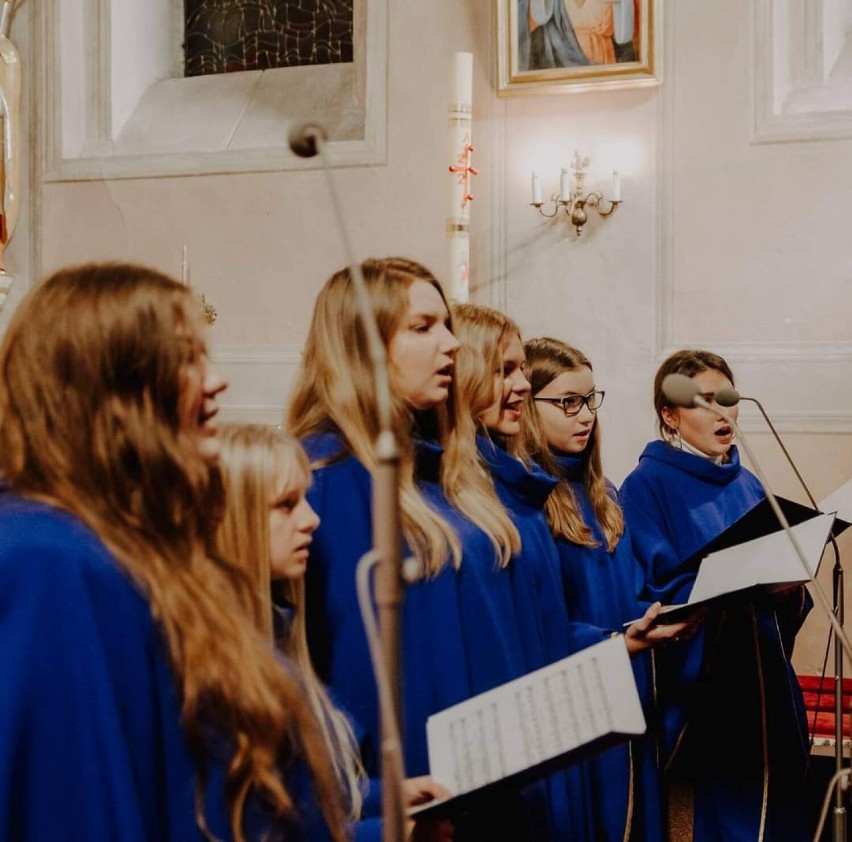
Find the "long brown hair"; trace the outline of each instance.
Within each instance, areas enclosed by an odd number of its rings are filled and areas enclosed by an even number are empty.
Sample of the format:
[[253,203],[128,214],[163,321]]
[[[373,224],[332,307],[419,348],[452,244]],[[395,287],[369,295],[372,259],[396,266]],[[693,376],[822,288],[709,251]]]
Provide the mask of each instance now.
[[[165,633],[169,658],[178,685],[183,731],[198,766],[197,813],[200,829],[209,836],[202,811],[207,729],[213,724],[235,749],[226,773],[225,791],[234,838],[243,840],[242,821],[247,794],[252,790],[279,815],[294,815],[294,804],[278,772],[279,762],[301,754],[311,771],[325,819],[335,839],[344,839],[342,799],[322,736],[295,677],[282,668],[249,621],[256,602],[250,586],[234,567],[209,556],[212,476],[192,436],[183,430],[180,417],[184,385],[198,368],[205,351],[199,304],[184,286],[149,268],[124,264],[93,264],[59,271],[34,290],[14,314],[0,350],[0,474],[20,494],[48,502],[77,516],[98,535],[149,601],[153,617]],[[214,656],[209,641],[219,642]]]
[[310,467],[304,450],[293,437],[269,426],[254,424],[225,424],[220,429],[220,469],[225,493],[223,516],[216,532],[216,545],[220,555],[238,563],[253,585],[259,597],[256,625],[270,643],[274,643],[300,668],[307,695],[336,764],[339,779],[345,790],[352,820],[359,818],[362,797],[360,789],[362,771],[353,734],[347,720],[333,705],[314,670],[308,650],[305,617],[305,584],[303,578],[277,580],[274,585],[295,610],[292,626],[284,638],[273,640],[272,573],[270,565],[270,512],[276,500],[285,499],[297,489],[304,489],[310,481]]
[[[593,511],[605,537],[608,551],[612,552],[624,531],[624,519],[620,506],[608,493],[601,460],[601,442],[600,421],[596,418],[586,450],[582,481],[589,495]],[[562,373],[586,367],[592,370],[591,362],[582,352],[568,344],[552,338],[535,338],[525,344],[527,375],[532,387],[532,396],[536,395]],[[568,481],[563,478],[548,499],[546,510],[551,529],[554,535],[576,544],[593,547],[598,545],[589,526],[584,521]],[[559,469],[548,445],[536,404],[530,401],[531,411],[524,415],[523,432],[524,450],[548,472],[559,477]]]
[[[300,370],[294,388],[288,415],[290,432],[301,438],[336,427],[342,434],[350,451],[369,471],[375,468],[374,442],[378,432],[375,391],[372,368],[350,271],[344,268],[329,279],[318,296]],[[396,396],[393,417],[394,434],[402,449],[400,477],[403,531],[410,547],[429,575],[436,575],[451,555],[457,566],[461,561],[461,545],[453,528],[427,504],[415,485],[413,449],[410,437],[414,418],[411,410]],[[489,498],[487,480],[477,463],[476,454],[451,439],[448,433],[460,424],[462,416],[451,384],[448,403],[420,414],[423,426],[436,433],[445,450],[441,463],[441,484],[450,502],[472,521],[488,530]],[[402,257],[365,260],[361,266],[383,343],[387,348],[403,322],[409,307],[408,288],[415,279],[429,282],[447,303],[440,283],[426,267]],[[491,532],[491,539],[499,548],[500,538]]]

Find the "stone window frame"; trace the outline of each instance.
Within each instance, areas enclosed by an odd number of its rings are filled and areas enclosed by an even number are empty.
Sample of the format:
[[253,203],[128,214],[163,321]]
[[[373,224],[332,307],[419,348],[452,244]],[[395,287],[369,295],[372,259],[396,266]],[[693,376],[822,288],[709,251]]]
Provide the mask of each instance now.
[[[315,118],[325,99],[325,88],[332,103],[343,72],[352,88],[344,105],[354,116],[331,114],[329,122],[348,126],[340,138],[331,129],[328,147],[329,159],[337,166],[376,165],[386,163],[387,125],[387,28],[388,0],[355,0],[355,65],[327,65],[254,71],[184,79],[179,59],[182,0],[42,0],[43,11],[35,22],[33,33],[38,56],[37,94],[42,178],[46,182],[310,169],[317,166],[316,160],[299,159],[290,153],[285,138],[292,123]],[[311,81],[322,88],[318,98],[315,85],[305,105],[271,110],[247,128],[241,121],[260,95],[273,104],[293,93],[293,73],[316,74]],[[167,142],[157,137],[158,118],[165,133],[170,129],[169,119],[197,95],[224,106],[202,113],[185,143],[174,131]],[[120,133],[142,106],[151,137],[138,133],[131,144],[123,143]],[[147,37],[154,46],[150,51],[138,50]],[[120,75],[114,71],[126,67],[132,72]]]

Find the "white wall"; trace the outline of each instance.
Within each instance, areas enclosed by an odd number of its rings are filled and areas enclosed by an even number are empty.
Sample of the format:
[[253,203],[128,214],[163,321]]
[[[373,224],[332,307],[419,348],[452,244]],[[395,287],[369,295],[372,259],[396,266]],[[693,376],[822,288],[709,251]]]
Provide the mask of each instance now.
[[[444,265],[446,83],[453,51],[474,51],[474,160],[482,173],[474,183],[472,226],[473,285],[476,299],[505,307],[530,335],[552,334],[578,344],[595,363],[598,385],[609,392],[603,412],[608,472],[618,482],[629,469],[652,433],[650,382],[662,353],[670,347],[697,344],[722,350],[740,375],[741,384],[779,415],[803,470],[821,495],[852,473],[849,314],[852,310],[852,255],[848,248],[848,207],[852,191],[851,140],[751,144],[756,109],[751,86],[760,35],[738,0],[666,3],[666,76],[663,88],[588,94],[497,99],[493,91],[494,59],[492,4],[472,1],[457,3],[390,3],[388,165],[350,168],[336,174],[349,230],[359,255],[407,254],[441,270]],[[234,414],[274,416],[280,408],[306,330],[313,299],[325,276],[345,262],[320,173],[296,172],[47,184],[39,196],[45,212],[37,246],[45,272],[72,261],[100,258],[140,259],[177,274],[183,243],[189,246],[193,281],[220,311],[212,338],[224,351],[229,376],[240,379],[229,400]],[[579,240],[564,220],[544,221],[529,207],[529,173],[535,167],[549,191],[576,148],[593,158],[587,184],[608,189],[611,169],[622,170],[624,204],[610,220],[591,219]],[[817,670],[823,630],[814,620],[804,635],[801,658],[808,671]],[[790,479],[770,442],[758,434],[755,442],[783,491]]]

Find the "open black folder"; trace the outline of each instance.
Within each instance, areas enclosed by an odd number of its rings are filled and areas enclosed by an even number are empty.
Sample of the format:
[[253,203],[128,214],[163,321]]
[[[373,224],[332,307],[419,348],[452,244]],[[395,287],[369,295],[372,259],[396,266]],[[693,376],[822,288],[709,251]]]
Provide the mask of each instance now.
[[809,581],[816,575],[825,545],[832,534],[837,535],[851,525],[848,521],[837,518],[834,512],[826,514],[779,496],[778,502],[805,555],[809,570],[806,574],[787,534],[780,525],[767,500],[762,500],[693,557],[698,572],[688,602],[681,604],[663,606],[657,622],[676,622],[688,615],[698,606],[711,603],[741,600],[753,591],[772,586],[792,585]]
[[427,803],[409,811],[411,816],[436,818],[449,817],[474,810],[478,805],[499,798],[502,790],[517,788],[646,731],[646,725],[631,665],[623,639],[618,637],[593,645],[576,654],[469,699],[429,717],[427,727],[430,775],[454,794],[450,798]]

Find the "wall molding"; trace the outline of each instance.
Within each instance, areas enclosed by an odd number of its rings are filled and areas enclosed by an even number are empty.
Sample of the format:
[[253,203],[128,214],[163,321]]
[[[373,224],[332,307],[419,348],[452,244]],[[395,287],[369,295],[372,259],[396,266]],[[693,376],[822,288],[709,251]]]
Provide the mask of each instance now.
[[822,363],[852,362],[852,342],[844,341],[831,342],[823,341],[782,343],[730,342],[720,342],[709,339],[676,343],[669,341],[668,345],[659,349],[656,357],[660,361],[675,351],[687,346],[708,348],[728,359],[751,363],[778,363],[783,362],[817,364]]
[[[797,434],[852,434],[852,411],[824,411],[774,410],[768,412],[773,424],[780,433]],[[771,434],[762,416],[756,411],[742,411],[738,423],[746,433],[762,433]]]
[[225,421],[262,423],[276,425],[283,423],[285,409],[292,384],[302,360],[302,345],[294,343],[267,344],[245,343],[220,343],[211,345],[210,360],[229,385],[220,400],[220,417]]
[[[752,38],[752,70],[750,76],[750,91],[753,115],[751,143],[764,143],[842,139],[852,137],[852,86],[847,80],[831,81],[825,77],[822,28],[824,0],[754,0],[751,16]],[[827,107],[831,101],[838,107]]]

